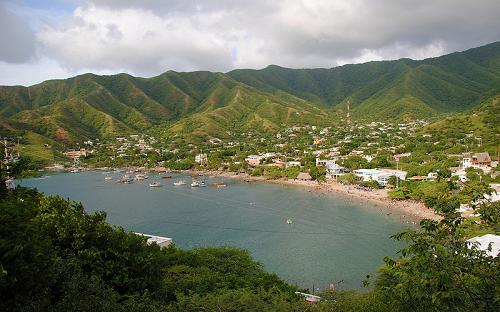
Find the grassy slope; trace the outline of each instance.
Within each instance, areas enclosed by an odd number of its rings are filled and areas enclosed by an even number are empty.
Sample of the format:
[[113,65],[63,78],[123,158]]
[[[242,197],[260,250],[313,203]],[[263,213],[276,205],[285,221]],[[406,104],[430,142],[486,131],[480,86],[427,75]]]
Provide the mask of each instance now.
[[[466,143],[477,139],[474,138],[481,138],[482,142],[482,146],[480,151],[488,151],[492,157],[497,154],[499,145],[498,135],[500,132],[500,93],[488,99],[481,103],[477,109],[473,112],[462,114],[457,114],[435,122],[430,124],[422,130],[425,133],[429,133],[446,137],[464,138],[461,140]],[[467,138],[467,134],[473,134],[472,138]]]

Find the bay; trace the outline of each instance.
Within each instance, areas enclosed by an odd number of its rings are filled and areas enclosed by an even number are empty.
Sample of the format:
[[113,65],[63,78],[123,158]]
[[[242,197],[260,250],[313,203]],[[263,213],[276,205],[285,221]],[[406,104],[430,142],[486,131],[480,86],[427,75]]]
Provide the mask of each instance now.
[[[374,273],[382,265],[384,256],[395,256],[402,245],[388,237],[405,229],[410,225],[400,222],[401,213],[367,202],[357,201],[340,195],[315,192],[300,187],[263,183],[249,183],[233,179],[205,179],[209,185],[213,181],[224,181],[228,187],[190,187],[191,177],[183,174],[173,174],[172,179],[162,180],[158,174],[151,174],[148,180],[136,181],[132,184],[118,184],[111,180],[106,180],[103,172],[83,172],[78,174],[66,173],[53,175],[44,179],[35,178],[18,181],[20,185],[34,187],[47,194],[54,194],[83,203],[87,211],[106,211],[110,223],[121,226],[128,230],[172,238],[176,245],[183,248],[210,246],[235,246],[249,250],[254,258],[263,264],[265,269],[298,286],[311,289],[322,290],[333,284],[340,288],[360,288],[366,275]],[[165,186],[157,188],[147,186],[154,181],[159,181]],[[173,181],[184,180],[189,184],[185,186],[174,186]],[[113,174],[113,179],[118,178],[119,174]],[[292,220],[292,224],[287,224],[286,219]]]

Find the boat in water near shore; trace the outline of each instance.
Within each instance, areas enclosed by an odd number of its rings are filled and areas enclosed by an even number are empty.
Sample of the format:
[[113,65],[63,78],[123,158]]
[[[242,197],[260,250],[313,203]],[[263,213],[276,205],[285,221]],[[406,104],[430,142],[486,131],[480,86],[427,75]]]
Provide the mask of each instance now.
[[181,181],[174,182],[173,185],[176,186],[180,186],[188,184],[183,180],[179,180]]
[[133,183],[133,181],[130,176],[131,175],[124,175],[123,177],[116,180],[116,183],[125,184],[129,184]]
[[191,187],[199,187],[200,185],[201,184],[197,181],[193,181],[191,184]]
[[150,183],[149,186],[150,187],[161,187],[164,185],[159,182],[152,182],[154,183]]
[[147,179],[150,178],[146,175],[142,174],[139,174],[135,176],[135,180],[139,180],[138,181]]
[[212,182],[211,185],[215,187],[225,187],[226,185],[225,183],[221,182]]

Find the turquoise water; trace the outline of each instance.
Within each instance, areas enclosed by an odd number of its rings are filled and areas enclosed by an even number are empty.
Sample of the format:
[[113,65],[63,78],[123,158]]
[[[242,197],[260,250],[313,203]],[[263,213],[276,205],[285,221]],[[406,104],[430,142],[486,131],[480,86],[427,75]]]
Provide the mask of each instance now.
[[[151,174],[149,179],[131,184],[119,184],[104,179],[105,175],[99,172],[86,172],[77,174],[68,173],[55,175],[45,179],[30,179],[19,181],[21,185],[35,187],[47,194],[57,194],[83,203],[88,211],[106,210],[109,222],[129,230],[173,238],[176,245],[185,248],[214,245],[236,246],[249,250],[255,258],[263,264],[265,268],[294,284],[307,288],[315,287],[322,289],[336,282],[342,288],[358,288],[367,274],[374,273],[381,264],[384,256],[394,256],[401,245],[388,237],[408,226],[399,221],[400,216],[397,212],[337,195],[310,191],[304,188],[263,183],[250,183],[225,178],[226,187],[218,188],[210,186],[202,188],[190,188],[191,177],[175,173],[172,180],[161,180],[157,174]],[[161,181],[165,187],[149,189],[148,184],[153,181]],[[181,179],[187,180],[188,186],[173,186],[173,182]],[[285,222],[288,218],[294,221],[291,225]],[[208,184],[215,179],[207,179]]]

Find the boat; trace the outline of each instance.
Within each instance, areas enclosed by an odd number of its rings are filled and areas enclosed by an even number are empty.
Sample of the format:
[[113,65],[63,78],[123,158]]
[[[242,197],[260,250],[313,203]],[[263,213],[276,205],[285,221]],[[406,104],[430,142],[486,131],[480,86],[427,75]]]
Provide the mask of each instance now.
[[294,222],[290,219],[287,219],[286,222],[287,224],[291,224]]
[[211,185],[217,187],[225,187],[226,185],[225,183],[221,182],[212,182]]
[[191,187],[199,187],[200,185],[201,184],[197,181],[193,181],[191,184]]
[[175,186],[179,186],[186,185],[186,182],[183,180],[179,180],[181,181],[174,182],[173,185]]
[[138,174],[136,175],[135,176],[135,180],[141,180],[148,179],[148,176],[143,174]]
[[162,179],[170,179],[173,177],[170,175],[165,175],[167,176],[162,176]]
[[150,187],[162,187],[163,185],[159,182],[152,182],[154,183],[150,183],[149,186]]
[[73,169],[69,172],[74,173],[78,173],[81,171],[78,169]]
[[106,175],[105,180],[112,180],[112,177],[111,176],[107,176]]
[[207,185],[205,181],[200,181],[199,184],[200,187],[206,187]]
[[116,183],[127,184],[131,184],[133,181],[129,175],[124,175],[123,177],[116,180]]

